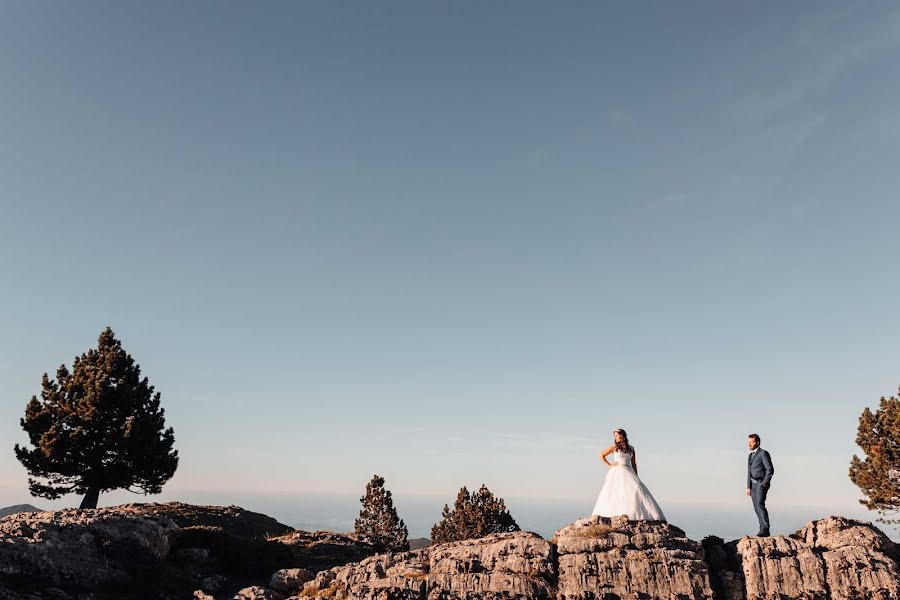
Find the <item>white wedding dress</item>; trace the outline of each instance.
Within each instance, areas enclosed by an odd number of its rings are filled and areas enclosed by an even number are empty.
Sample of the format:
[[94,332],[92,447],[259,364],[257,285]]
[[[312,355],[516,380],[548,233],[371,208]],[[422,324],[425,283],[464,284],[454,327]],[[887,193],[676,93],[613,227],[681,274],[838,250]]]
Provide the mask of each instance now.
[[665,516],[650,492],[638,477],[633,467],[631,452],[621,452],[617,450],[612,454],[614,466],[609,468],[605,480],[594,507],[592,514],[607,517],[625,515],[632,520],[642,520],[665,521]]

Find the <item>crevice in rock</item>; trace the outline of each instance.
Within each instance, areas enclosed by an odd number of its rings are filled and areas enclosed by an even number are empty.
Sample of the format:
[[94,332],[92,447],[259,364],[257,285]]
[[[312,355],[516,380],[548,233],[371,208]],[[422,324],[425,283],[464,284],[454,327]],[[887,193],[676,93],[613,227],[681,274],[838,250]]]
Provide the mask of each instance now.
[[832,598],[831,587],[829,583],[828,570],[828,565],[823,555],[822,549],[819,545],[819,534],[818,530],[819,526],[819,521],[813,521],[813,530],[812,551],[820,562],[822,569],[824,582],[825,596],[826,600],[831,600]]
[[[704,557],[703,561],[707,567],[714,600],[745,600],[746,596],[746,588],[743,578],[743,570],[739,562],[739,556],[736,551],[737,541],[727,542],[717,536],[710,535],[705,537],[701,542],[704,552]],[[726,588],[726,580],[733,580],[737,578],[740,582],[739,590],[741,599],[736,598],[733,594],[733,583],[730,587],[731,591]]]
[[558,544],[550,542],[549,544],[550,548],[550,559],[553,575],[553,585],[558,588],[559,578],[559,571],[560,567],[559,562],[559,555],[557,545]]

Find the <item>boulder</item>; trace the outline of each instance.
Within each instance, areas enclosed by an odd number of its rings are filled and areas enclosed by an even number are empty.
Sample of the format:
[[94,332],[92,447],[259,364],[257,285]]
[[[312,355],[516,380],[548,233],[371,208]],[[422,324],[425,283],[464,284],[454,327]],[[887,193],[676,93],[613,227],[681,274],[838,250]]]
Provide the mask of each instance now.
[[683,530],[664,522],[630,521],[625,516],[612,518],[593,516],[578,521],[557,531],[556,536],[558,559],[558,598],[562,600],[587,600],[597,598],[676,598],[686,600],[713,599],[708,570],[701,544],[687,538]]
[[824,574],[819,556],[808,546],[801,541],[784,536],[772,537],[743,537],[737,545],[737,551],[745,585],[745,594],[747,599],[790,598],[820,598],[824,600],[827,594]]
[[357,563],[320,572],[314,580],[305,585],[301,595],[307,597],[409,600],[416,599],[476,599],[553,598],[555,573],[550,544],[538,535],[526,531],[488,535],[484,538],[441,544],[410,552],[380,554]]
[[895,561],[896,547],[881,531],[867,522],[832,516],[827,518],[811,522],[790,536],[778,536],[769,538],[745,537],[738,542],[736,550],[744,581],[746,600],[763,600],[775,596],[779,598],[819,598],[833,600],[854,600],[858,599],[889,600],[900,598],[900,571]]
[[234,597],[233,600],[283,600],[284,596],[279,592],[260,586],[252,586],[241,589]]
[[274,573],[270,579],[268,587],[284,594],[291,595],[298,593],[302,590],[304,584],[312,579],[316,576],[306,569],[296,568],[278,570]]
[[394,600],[409,600],[425,598],[428,567],[427,554],[423,551],[375,555],[360,562],[319,572],[315,578],[303,587],[300,596],[322,598],[390,598]]
[[554,593],[555,571],[551,546],[546,540],[536,534],[527,532],[497,533],[478,539],[440,544],[429,548],[429,571],[428,576],[429,598],[552,598]]
[[22,512],[0,519],[0,580],[12,585],[23,584],[31,588],[39,587],[84,590],[126,586],[137,577],[160,565],[169,553],[179,529],[172,520],[164,517],[147,517],[123,514],[115,509],[104,508],[87,510],[70,509],[53,512]]

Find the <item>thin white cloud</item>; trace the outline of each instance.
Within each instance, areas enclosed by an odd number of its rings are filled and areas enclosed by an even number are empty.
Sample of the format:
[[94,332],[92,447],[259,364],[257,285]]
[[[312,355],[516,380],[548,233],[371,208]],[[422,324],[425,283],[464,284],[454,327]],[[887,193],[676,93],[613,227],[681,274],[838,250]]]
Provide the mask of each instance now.
[[775,75],[762,82],[756,79],[743,81],[741,97],[730,109],[734,116],[743,121],[758,123],[769,121],[807,102],[812,98],[827,91],[836,80],[854,68],[865,63],[878,53],[900,45],[900,11],[894,11],[876,20],[863,30],[852,32],[851,41],[840,42],[838,31],[847,15],[842,13],[839,18],[828,18],[817,24],[810,24],[795,35],[787,47],[772,48],[756,66]]

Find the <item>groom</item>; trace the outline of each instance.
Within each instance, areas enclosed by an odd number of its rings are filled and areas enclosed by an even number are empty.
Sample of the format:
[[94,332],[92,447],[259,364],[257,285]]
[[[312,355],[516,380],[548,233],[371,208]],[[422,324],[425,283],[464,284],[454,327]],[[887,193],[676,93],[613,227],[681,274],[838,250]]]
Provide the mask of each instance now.
[[760,437],[754,433],[748,436],[748,445],[750,452],[748,459],[748,467],[746,495],[751,497],[755,511],[759,520],[759,531],[756,535],[766,537],[770,535],[769,515],[765,505],[766,499],[774,469],[769,453],[760,447]]

